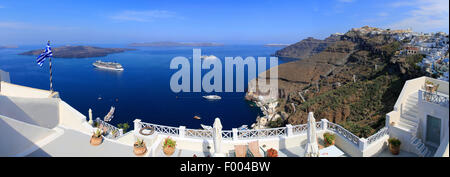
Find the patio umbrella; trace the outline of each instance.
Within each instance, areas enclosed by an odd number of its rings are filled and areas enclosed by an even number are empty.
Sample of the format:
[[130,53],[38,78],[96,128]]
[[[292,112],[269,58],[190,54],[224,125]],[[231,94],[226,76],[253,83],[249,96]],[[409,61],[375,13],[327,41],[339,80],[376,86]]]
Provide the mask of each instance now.
[[218,157],[222,157],[225,156],[221,153],[222,139],[222,127],[221,122],[219,118],[215,118],[212,131],[213,131],[213,140],[215,152],[214,156]]
[[305,150],[305,157],[318,157],[319,155],[319,151],[317,139],[316,130],[316,124],[313,112],[309,112],[308,116],[307,131],[307,142]]

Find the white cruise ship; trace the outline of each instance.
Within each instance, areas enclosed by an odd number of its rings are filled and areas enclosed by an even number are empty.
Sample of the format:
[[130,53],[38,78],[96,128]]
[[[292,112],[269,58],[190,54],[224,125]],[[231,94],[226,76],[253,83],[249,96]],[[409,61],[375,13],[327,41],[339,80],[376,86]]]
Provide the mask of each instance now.
[[125,70],[124,69],[121,64],[114,62],[104,62],[100,60],[98,60],[92,64],[94,65],[94,66],[98,68],[112,70],[121,71]]

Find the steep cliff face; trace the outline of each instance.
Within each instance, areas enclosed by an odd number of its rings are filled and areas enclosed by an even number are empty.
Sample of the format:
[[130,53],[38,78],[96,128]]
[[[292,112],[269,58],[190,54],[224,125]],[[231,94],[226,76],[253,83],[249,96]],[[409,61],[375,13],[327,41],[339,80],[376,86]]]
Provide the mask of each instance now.
[[[305,59],[282,64],[278,66],[278,88],[282,94],[279,95],[277,111],[288,114],[283,120],[285,124],[301,124],[306,123],[308,112],[313,111],[317,119],[325,118],[332,122],[337,123],[359,136],[366,137],[371,135],[384,126],[385,114],[391,111],[405,81],[420,74],[413,65],[415,59],[402,58],[394,55],[395,51],[399,50],[402,44],[387,36],[381,34],[377,35],[367,35],[352,31],[349,31],[334,42],[328,43],[326,49]],[[267,77],[271,70],[267,70]]]
[[326,49],[329,45],[334,43],[335,42],[340,38],[335,36],[330,36],[330,37],[323,40],[315,39],[311,37],[308,38],[296,43],[289,46],[280,50],[276,51],[275,56],[282,57],[298,59],[304,59],[312,56],[321,52]]

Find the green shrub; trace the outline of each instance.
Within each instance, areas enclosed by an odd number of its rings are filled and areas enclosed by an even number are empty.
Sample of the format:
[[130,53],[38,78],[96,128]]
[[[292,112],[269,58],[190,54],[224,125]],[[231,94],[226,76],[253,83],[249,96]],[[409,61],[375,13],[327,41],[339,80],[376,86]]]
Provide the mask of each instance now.
[[325,133],[323,134],[324,140],[327,144],[332,144],[335,139],[335,135],[327,132],[328,133]]
[[399,147],[401,145],[401,141],[399,139],[395,138],[389,138],[388,140],[389,144],[395,147]]
[[123,129],[123,133],[126,133],[128,131],[126,130],[130,128],[130,127],[128,123],[120,123],[116,126],[119,128]]

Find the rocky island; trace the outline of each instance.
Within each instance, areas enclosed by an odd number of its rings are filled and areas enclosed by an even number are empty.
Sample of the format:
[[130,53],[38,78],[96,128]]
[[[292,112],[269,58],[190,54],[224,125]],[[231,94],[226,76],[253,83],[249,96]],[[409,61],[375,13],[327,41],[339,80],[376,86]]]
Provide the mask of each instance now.
[[181,47],[185,46],[192,47],[200,47],[219,46],[223,46],[223,44],[217,43],[202,42],[198,43],[194,42],[148,42],[144,43],[135,43],[129,44],[129,46],[134,47]]
[[14,49],[19,47],[16,45],[0,45],[0,49]]
[[[82,58],[101,57],[109,55],[107,54],[119,53],[132,50],[136,50],[134,49],[118,48],[105,48],[89,46],[64,46],[62,47],[52,48],[53,56],[55,58]],[[36,56],[42,53],[43,49],[37,49],[39,50],[34,50],[22,53],[19,54],[21,55],[36,55]]]

